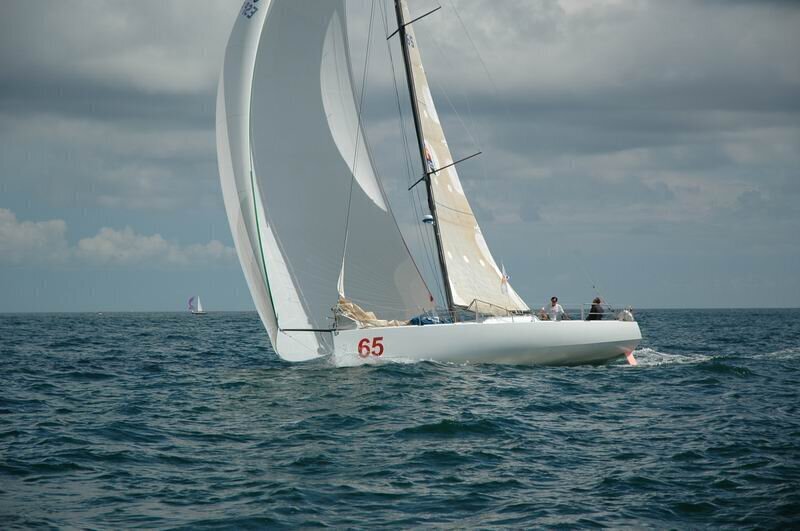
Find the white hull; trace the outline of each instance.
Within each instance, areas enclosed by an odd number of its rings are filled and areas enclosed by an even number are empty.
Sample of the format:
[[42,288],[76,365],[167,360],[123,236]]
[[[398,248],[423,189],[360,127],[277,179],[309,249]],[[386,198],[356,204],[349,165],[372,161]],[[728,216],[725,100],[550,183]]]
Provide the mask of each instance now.
[[367,363],[382,359],[397,360],[428,360],[459,363],[490,363],[536,365],[570,365],[602,363],[633,351],[642,339],[637,322],[613,321],[544,321],[515,319],[495,319],[481,323],[473,322],[450,324],[376,328],[340,331],[333,336],[336,363],[340,365]]

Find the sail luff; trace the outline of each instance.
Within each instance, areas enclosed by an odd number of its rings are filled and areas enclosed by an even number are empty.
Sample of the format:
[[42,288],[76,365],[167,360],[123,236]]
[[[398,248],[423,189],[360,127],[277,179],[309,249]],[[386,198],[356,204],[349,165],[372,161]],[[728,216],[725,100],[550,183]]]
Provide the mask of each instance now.
[[434,220],[433,227],[439,262],[444,285],[447,309],[453,311],[455,307],[446,264],[437,214],[436,206],[431,189],[431,181],[428,171],[425,153],[425,142],[420,118],[413,72],[408,45],[404,9],[404,0],[395,0],[395,8],[401,48],[403,52],[403,61],[409,93],[416,136],[417,136],[421,164],[423,172],[423,179],[425,183],[429,209]]

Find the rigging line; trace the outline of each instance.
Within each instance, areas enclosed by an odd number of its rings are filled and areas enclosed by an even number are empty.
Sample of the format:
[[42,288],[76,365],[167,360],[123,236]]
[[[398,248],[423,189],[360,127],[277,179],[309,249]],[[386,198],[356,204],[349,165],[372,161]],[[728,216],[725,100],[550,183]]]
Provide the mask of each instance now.
[[[440,301],[447,301],[445,286],[443,284],[444,280],[441,271],[441,267],[436,267],[436,262],[441,261],[436,250],[438,244],[435,241],[435,235],[434,231],[426,230],[425,227],[419,224],[418,220],[422,218],[422,213],[429,211],[427,192],[418,189],[409,196],[415,209],[415,213],[417,217],[415,225],[418,231],[419,237],[427,256],[431,274],[437,286],[439,293]],[[413,154],[411,144],[407,138],[410,136],[408,131],[401,121],[401,127],[403,131],[405,146],[406,165],[409,184],[415,172],[412,168],[412,158],[416,158],[416,145]]]
[[[456,8],[453,0],[449,0],[453,11],[460,24],[463,29],[466,36],[477,56],[479,61],[482,66],[493,89],[495,94],[499,96],[499,90],[492,77],[491,74],[482,57],[479,50]],[[506,113],[508,114],[508,107],[504,105]]]
[[[370,17],[364,63],[362,75],[361,92],[359,98],[359,105],[357,113],[357,128],[353,158],[352,171],[346,212],[345,231],[342,254],[341,271],[343,276],[348,241],[349,237],[349,222],[351,211],[353,191],[358,160],[359,143],[362,126],[362,111],[364,98],[366,90],[366,81],[370,54],[374,19],[374,2],[371,4]],[[344,295],[344,290],[342,284],[340,295]]]
[[[502,102],[502,106],[504,111],[507,116],[510,116],[510,111],[504,99],[499,97],[500,92],[489,70],[480,53],[479,49],[472,38],[467,27],[455,6],[453,0],[449,0],[450,2],[451,8],[460,24],[482,67],[497,99]],[[485,178],[488,178],[488,173],[485,160],[482,164]],[[471,114],[471,108],[469,107]]]
[[589,275],[588,271],[585,267],[583,261],[579,259],[577,260],[584,274],[591,285],[596,294],[601,300],[603,303],[607,304],[612,312],[616,311],[615,306],[610,302],[606,298],[600,291],[596,286],[593,278]]
[[[319,347],[310,346],[291,334],[292,333],[298,331],[305,330],[307,329],[280,329],[282,337],[286,338],[303,347],[308,351],[316,351]],[[333,351],[333,345],[325,335],[324,341],[318,341],[324,344],[330,353]],[[319,340],[321,334],[315,334],[317,340]],[[319,330],[329,332],[332,330]]]
[[[450,108],[455,115],[462,127],[478,150],[481,150],[481,145],[472,133],[471,129],[467,125],[451,99],[444,84],[434,78],[434,83],[444,96]],[[436,38],[432,39],[441,57],[447,59]],[[468,109],[471,109],[468,104]]]
[[[420,226],[419,221],[422,217],[422,206],[418,195],[410,194],[407,199],[414,211],[414,225],[419,243],[423,246],[422,253],[425,259],[425,263],[428,267],[429,277],[433,279],[437,297],[442,300],[444,293],[432,259],[432,252],[423,232],[424,227]],[[394,57],[391,44],[388,40],[386,46],[392,71],[392,82],[394,86],[395,98],[397,105],[397,119],[403,141],[403,156],[405,163],[407,181],[411,181],[412,176],[411,163],[411,149],[408,140],[408,135],[403,120],[403,109],[400,100],[400,92],[397,86],[397,78],[395,74]],[[384,8],[384,30],[388,31],[389,25],[387,12]],[[382,9],[385,4],[381,3]]]
[[[411,261],[419,276],[425,290],[429,296],[433,296],[423,277],[419,267],[416,262],[403,236],[382,181],[376,174],[375,176],[376,181],[386,205],[387,212],[394,223],[402,242]],[[365,62],[364,77],[362,85],[361,101],[359,108],[363,107],[363,101],[366,91],[366,82],[369,64],[369,58],[371,57],[372,31],[368,37],[369,48]],[[364,127],[360,117],[364,114],[360,110],[358,115],[361,136],[364,142],[367,155],[372,168],[374,168],[374,164],[370,150],[370,145],[369,138],[363,134]],[[374,27],[374,18],[375,14],[373,5],[370,21],[370,28]],[[388,27],[385,14],[382,3],[378,3],[384,15],[384,28]],[[344,260],[342,266],[344,268]]]
[[[424,285],[429,297],[433,298],[433,294],[422,274],[422,272],[417,264],[405,238],[394,214],[391,208],[391,204],[387,197],[386,202],[392,215],[398,231],[412,262],[416,268]],[[400,107],[400,94],[397,88],[397,80],[395,75],[391,44],[387,42],[386,46],[389,56],[389,60],[392,72],[392,81],[394,85],[395,93],[395,97],[398,107],[398,121],[401,131],[403,131],[403,125],[402,110]],[[389,25],[387,12],[384,1],[379,3],[383,17],[383,22],[384,34],[388,31]],[[410,179],[410,167],[406,159],[406,170],[408,178]],[[408,146],[408,141],[406,137],[402,136],[404,145]],[[414,225],[418,233],[420,233],[419,223]],[[430,262],[427,264],[431,268]],[[440,288],[437,284],[436,289]],[[423,263],[423,267],[427,265]]]
[[[423,247],[426,264],[429,269],[430,275],[434,280],[438,292],[437,297],[442,301],[445,297],[441,279],[433,262],[433,255],[430,231],[424,231],[418,222],[421,217],[421,200],[418,193],[411,193],[410,201],[416,217],[414,225],[419,239]],[[396,76],[396,70],[391,47],[391,42],[387,40],[387,48],[390,62],[398,112],[398,121],[403,142],[405,164],[408,182],[411,181],[413,173],[411,169],[411,152],[406,129],[404,125],[402,108]],[[380,3],[384,18],[384,29],[388,32],[388,15],[383,3]]]
[[469,216],[475,219],[476,219],[474,213],[472,212],[468,212],[456,209],[440,202],[436,201],[437,206],[440,206],[451,211],[464,215]]
[[[417,51],[412,55],[411,48],[417,48],[413,42],[415,35],[412,27],[408,26],[408,32],[403,25],[408,9],[405,0],[395,0],[394,5],[398,25],[403,28],[400,33],[400,46],[402,53],[403,63],[415,133],[419,148],[420,162],[424,171],[427,167],[429,155],[427,149],[423,119],[420,109],[418,97],[418,88],[424,90],[427,95],[428,88],[424,77],[421,59]],[[428,207],[434,222],[432,229],[444,287],[446,304],[449,309],[453,306],[453,297],[452,280],[449,276],[447,262],[444,257],[444,246],[439,226],[435,223],[437,214],[430,179],[426,184]],[[414,73],[415,67],[420,71],[416,79]]]

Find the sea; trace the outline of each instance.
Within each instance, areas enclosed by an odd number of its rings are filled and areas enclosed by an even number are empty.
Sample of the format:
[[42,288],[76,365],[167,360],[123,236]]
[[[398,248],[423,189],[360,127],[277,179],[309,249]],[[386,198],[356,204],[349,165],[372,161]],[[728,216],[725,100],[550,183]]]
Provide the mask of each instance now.
[[473,528],[800,528],[800,309],[697,310],[641,310],[636,313],[644,338],[636,352],[638,367],[618,360],[601,366],[551,367],[389,362],[341,369],[324,360],[294,365],[282,361],[272,351],[256,313],[207,313],[0,314],[0,529],[88,529]]

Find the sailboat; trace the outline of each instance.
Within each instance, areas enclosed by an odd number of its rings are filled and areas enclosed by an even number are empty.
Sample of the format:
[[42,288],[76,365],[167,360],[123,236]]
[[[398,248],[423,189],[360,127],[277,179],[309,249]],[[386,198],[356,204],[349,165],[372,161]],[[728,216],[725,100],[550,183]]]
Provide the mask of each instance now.
[[188,304],[188,310],[193,314],[198,315],[202,315],[206,314],[203,308],[201,300],[199,295],[195,296],[189,297]]
[[277,356],[294,362],[329,356],[338,364],[361,363],[381,359],[456,362],[564,365],[599,363],[631,354],[642,338],[631,312],[624,312],[619,319],[602,321],[541,320],[510,285],[509,278],[493,257],[463,189],[432,98],[406,0],[393,0],[398,29],[391,38],[399,39],[416,135],[420,169],[418,184],[426,189],[428,211],[420,222],[425,230],[433,230],[438,279],[444,300],[437,301],[420,273],[398,226],[366,142],[355,94],[344,0],[247,0],[237,17],[227,45],[217,93],[216,130],[219,171],[226,210],[240,262],[256,308]]

